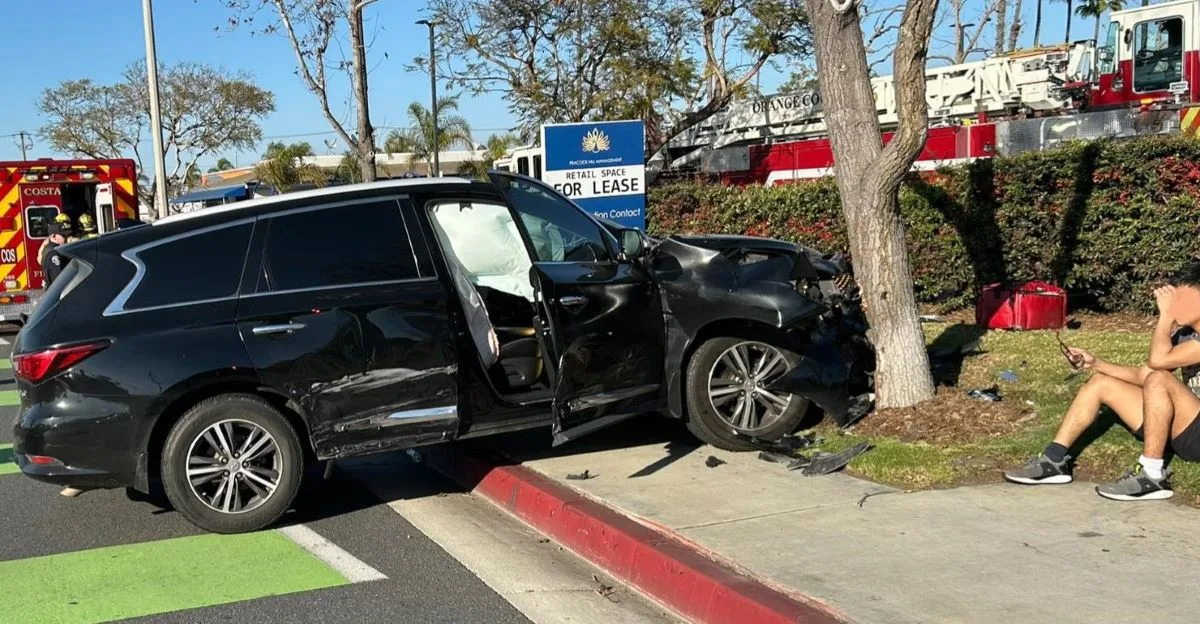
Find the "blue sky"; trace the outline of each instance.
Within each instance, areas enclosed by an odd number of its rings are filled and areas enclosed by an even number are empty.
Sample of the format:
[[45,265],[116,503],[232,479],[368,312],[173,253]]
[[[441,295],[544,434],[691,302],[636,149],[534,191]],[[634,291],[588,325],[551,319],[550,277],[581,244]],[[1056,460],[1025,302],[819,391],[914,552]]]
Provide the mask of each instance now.
[[[88,77],[100,82],[114,82],[128,64],[144,57],[141,5],[137,0],[112,0],[100,4],[92,0],[46,0],[9,13],[4,37],[0,38],[0,55],[6,59],[4,88],[0,90],[0,136],[23,130],[35,133],[43,123],[35,107],[40,93],[64,80]],[[337,139],[322,116],[316,102],[294,74],[294,56],[285,38],[252,36],[246,31],[226,32],[223,27],[229,14],[219,0],[157,0],[154,13],[159,64],[193,61],[251,72],[259,83],[276,94],[276,111],[263,124],[266,139],[307,140],[318,153],[326,153],[324,139]],[[372,121],[378,127],[407,125],[404,110],[412,100],[428,102],[428,81],[425,75],[405,72],[404,65],[414,57],[428,51],[427,29],[412,22],[421,18],[422,0],[379,0],[368,9],[368,32],[377,32],[374,48],[370,49]],[[471,124],[479,141],[513,123],[505,104],[498,96],[461,97],[460,112]],[[1044,10],[1043,41],[1056,42],[1062,40],[1063,4],[1047,2]],[[349,118],[348,87],[343,80],[331,84],[335,113]],[[14,138],[0,139],[0,159],[20,158],[20,151]],[[762,77],[762,89],[768,93],[785,77],[778,71],[769,71]],[[34,136],[30,157],[55,155],[43,140]],[[1032,40],[1033,0],[1025,0],[1027,27],[1022,40]],[[227,156],[241,164],[251,163],[263,149]],[[1074,25],[1074,39],[1091,35],[1091,21]],[[334,149],[338,154],[347,148],[339,142]],[[201,163],[207,168],[215,158]],[[34,10],[39,4],[49,10]],[[982,5],[983,0],[968,0]]]

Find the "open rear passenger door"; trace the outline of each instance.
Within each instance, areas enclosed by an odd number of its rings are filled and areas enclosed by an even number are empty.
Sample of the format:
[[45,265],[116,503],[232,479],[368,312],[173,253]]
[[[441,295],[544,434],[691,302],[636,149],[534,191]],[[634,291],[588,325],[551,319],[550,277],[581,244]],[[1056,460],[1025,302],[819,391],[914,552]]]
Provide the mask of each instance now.
[[534,259],[531,275],[540,325],[538,332],[553,385],[554,445],[560,444],[630,417],[657,410],[663,406],[665,331],[658,289],[646,270],[635,262],[622,257],[612,236],[579,208],[544,185],[532,179],[512,175],[491,174],[517,216]]

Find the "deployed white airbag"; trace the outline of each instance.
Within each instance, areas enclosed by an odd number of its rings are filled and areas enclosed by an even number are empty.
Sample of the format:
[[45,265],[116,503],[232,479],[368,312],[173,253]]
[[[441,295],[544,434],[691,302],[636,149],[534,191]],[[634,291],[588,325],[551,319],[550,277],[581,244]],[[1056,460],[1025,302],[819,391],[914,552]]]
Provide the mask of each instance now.
[[517,227],[508,209],[500,205],[485,203],[464,203],[454,202],[435,205],[430,210],[431,219],[443,249],[453,253],[456,259],[473,283],[525,298],[531,302],[535,298],[529,275],[532,264]]

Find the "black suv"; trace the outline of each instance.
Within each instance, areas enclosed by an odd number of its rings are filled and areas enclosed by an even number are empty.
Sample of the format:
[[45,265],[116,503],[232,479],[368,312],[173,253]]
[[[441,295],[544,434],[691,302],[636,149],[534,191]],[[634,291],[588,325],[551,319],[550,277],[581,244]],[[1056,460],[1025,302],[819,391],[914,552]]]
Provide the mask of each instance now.
[[306,464],[550,424],[556,444],[636,414],[661,412],[683,419],[702,440],[727,449],[746,449],[794,430],[811,402],[843,422],[853,410],[852,394],[869,388],[871,350],[845,263],[781,241],[736,237],[652,238],[594,218],[537,180],[496,172],[488,182],[457,179],[391,181],[308,191],[183,214],[62,247],[71,260],[16,337],[13,360],[21,401],[13,451],[24,475],[77,489],[126,486],[145,493],[162,489],[178,512],[203,529],[222,533],[254,530],[274,523],[294,502]]

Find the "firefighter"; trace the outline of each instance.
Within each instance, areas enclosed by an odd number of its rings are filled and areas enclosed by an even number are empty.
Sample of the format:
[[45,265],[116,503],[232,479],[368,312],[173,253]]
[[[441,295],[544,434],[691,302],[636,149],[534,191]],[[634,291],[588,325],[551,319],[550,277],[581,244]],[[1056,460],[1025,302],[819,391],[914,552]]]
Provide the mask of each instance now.
[[39,261],[42,265],[44,277],[44,285],[48,288],[61,272],[69,259],[58,252],[56,248],[67,243],[67,235],[70,231],[69,226],[65,226],[58,219],[50,225],[49,238],[40,251],[39,256]]
[[82,232],[82,238],[85,239],[96,237],[98,235],[94,218],[88,214],[84,214],[79,217],[79,221]]

